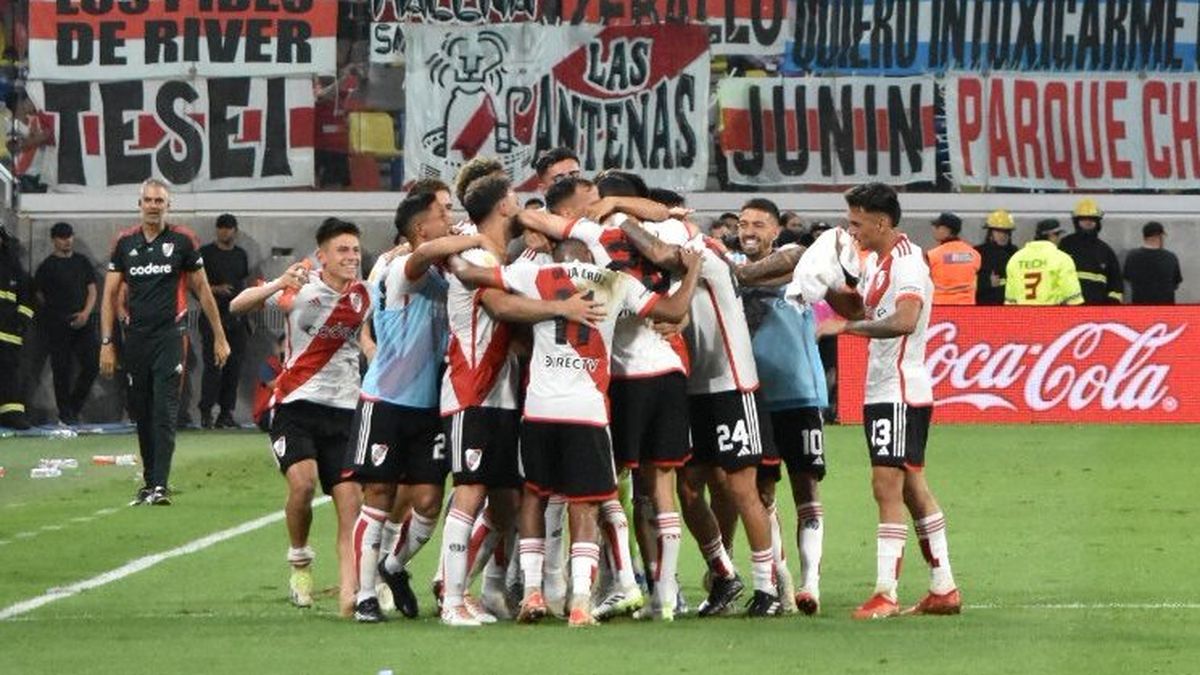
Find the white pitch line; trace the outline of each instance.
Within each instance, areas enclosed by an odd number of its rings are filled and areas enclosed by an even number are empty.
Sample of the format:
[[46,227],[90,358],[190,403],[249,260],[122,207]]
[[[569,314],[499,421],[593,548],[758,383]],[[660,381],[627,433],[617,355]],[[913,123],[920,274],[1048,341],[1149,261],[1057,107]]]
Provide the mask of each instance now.
[[987,604],[967,605],[964,609],[973,610],[1102,610],[1106,609],[1125,610],[1165,610],[1178,609],[1193,610],[1200,609],[1200,603],[1192,602],[1162,602],[1158,603],[1041,603],[1019,604]]
[[[82,581],[63,587],[50,589],[42,595],[19,602],[0,610],[0,621],[8,620],[34,610],[55,601],[74,596],[84,591],[91,590],[119,580],[152,567],[166,560],[194,553],[224,541],[261,528],[284,519],[284,511],[277,511],[228,529],[213,533],[173,549],[136,559],[120,567]],[[313,501],[313,508],[331,501],[327,495]]]

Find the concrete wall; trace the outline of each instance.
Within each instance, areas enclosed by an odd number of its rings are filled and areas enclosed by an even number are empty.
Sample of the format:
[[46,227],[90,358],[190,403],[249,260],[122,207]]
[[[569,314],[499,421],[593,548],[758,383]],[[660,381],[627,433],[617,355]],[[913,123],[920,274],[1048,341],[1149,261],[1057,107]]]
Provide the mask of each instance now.
[[[204,242],[212,241],[214,218],[226,210],[238,216],[241,227],[239,244],[247,250],[256,273],[270,279],[315,247],[313,235],[321,219],[331,214],[357,223],[364,229],[364,247],[371,255],[389,247],[393,235],[392,214],[401,195],[394,193],[213,193],[175,195],[171,221],[192,227]],[[114,233],[136,220],[135,197],[131,194],[109,195],[26,195],[15,233],[27,247],[24,258],[33,270],[50,252],[49,227],[60,219],[75,225],[77,249],[95,261],[100,277]],[[1141,243],[1140,228],[1148,219],[1162,220],[1168,231],[1167,246],[1180,257],[1185,281],[1178,295],[1180,302],[1200,302],[1200,214],[1200,197],[1108,196],[1097,198],[1107,213],[1102,236],[1121,256]],[[952,195],[914,194],[901,196],[905,214],[903,227],[917,243],[926,247],[932,242],[928,221],[941,210],[955,211],[965,219],[963,238],[977,243],[983,239],[982,222],[988,211],[1003,207],[1012,210],[1017,221],[1017,245],[1032,238],[1034,225],[1040,218],[1062,214],[1066,227],[1074,195]],[[243,373],[242,400],[236,417],[247,420],[255,372],[282,326],[279,316],[261,314],[252,320],[256,333],[251,340]],[[845,208],[839,194],[794,194],[761,194],[775,200],[783,210],[795,210],[808,220],[840,220]],[[704,221],[724,211],[735,211],[746,198],[761,195],[708,193],[691,196],[690,203],[697,211],[697,221]],[[107,419],[120,417],[121,404],[115,384],[101,381],[84,416]],[[48,364],[41,373],[28,373],[33,395],[30,402],[35,420],[54,415]],[[199,370],[190,380],[192,404],[199,400]],[[194,349],[199,357],[199,336],[195,329],[198,312],[194,310],[192,320]]]

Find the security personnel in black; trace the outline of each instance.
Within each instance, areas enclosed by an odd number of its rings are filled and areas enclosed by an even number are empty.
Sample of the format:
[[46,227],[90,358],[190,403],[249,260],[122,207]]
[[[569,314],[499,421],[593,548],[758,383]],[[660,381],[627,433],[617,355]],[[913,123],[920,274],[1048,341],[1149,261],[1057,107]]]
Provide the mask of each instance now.
[[[244,317],[228,312],[231,299],[242,291],[250,273],[247,252],[235,243],[239,223],[234,215],[226,213],[216,219],[216,240],[200,249],[209,283],[217,303],[224,331],[231,350],[228,360],[222,368],[212,365],[214,338],[206,323],[200,326],[205,363],[199,409],[202,428],[232,428],[238,426],[231,415],[235,407],[243,353],[247,342],[248,331]],[[212,414],[214,404],[219,405],[220,411],[214,424]]]
[[[37,322],[39,340],[50,357],[56,403],[61,423],[72,425],[78,423],[79,415],[98,372],[97,358],[98,346],[95,327],[91,324],[91,316],[98,297],[95,271],[92,261],[74,250],[73,228],[68,222],[58,222],[49,230],[54,250],[39,266],[34,276],[35,289],[41,305]],[[76,378],[72,372],[76,363],[79,367]]]
[[0,224],[0,426],[21,430],[31,428],[26,418],[22,386],[18,377],[20,356],[25,334],[34,316],[31,281],[20,261],[17,240]]
[[1007,210],[999,209],[989,214],[985,221],[986,240],[980,245],[975,247],[981,258],[981,265],[977,273],[976,298],[976,305],[1003,305],[1005,301],[1006,274],[1008,261],[1019,250],[1012,242],[1012,234],[1015,228],[1015,221]]
[[1060,240],[1059,249],[1071,256],[1075,264],[1085,304],[1122,304],[1124,284],[1118,259],[1112,248],[1098,237],[1103,215],[1094,199],[1084,198],[1077,203],[1072,215],[1076,232]]
[[121,284],[127,285],[127,325],[123,347],[123,363],[128,379],[128,405],[137,426],[144,482],[131,504],[170,505],[167,486],[175,444],[175,423],[178,411],[186,329],[188,286],[199,297],[203,311],[215,335],[214,362],[222,366],[230,353],[216,305],[205,274],[196,235],[187,228],[165,223],[170,201],[167,186],[154,178],[143,182],[138,200],[142,222],[118,234],[106,275],[101,313],[100,371],[108,378],[116,371],[116,351],[112,339]]

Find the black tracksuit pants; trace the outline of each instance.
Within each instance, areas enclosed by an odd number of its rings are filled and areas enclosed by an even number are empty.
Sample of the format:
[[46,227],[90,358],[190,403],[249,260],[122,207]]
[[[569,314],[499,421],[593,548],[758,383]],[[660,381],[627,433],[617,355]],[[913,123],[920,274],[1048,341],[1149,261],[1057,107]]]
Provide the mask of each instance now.
[[149,487],[167,486],[175,445],[176,423],[179,406],[185,335],[176,329],[146,333],[130,331],[126,334],[123,358],[123,363],[127,376],[129,414],[136,421],[145,485]]

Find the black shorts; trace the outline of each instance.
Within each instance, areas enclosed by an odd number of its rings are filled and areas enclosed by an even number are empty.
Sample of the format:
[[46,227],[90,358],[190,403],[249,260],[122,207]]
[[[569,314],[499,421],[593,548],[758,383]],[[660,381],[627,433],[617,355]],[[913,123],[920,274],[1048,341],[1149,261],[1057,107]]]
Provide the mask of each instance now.
[[933,407],[929,406],[916,407],[901,403],[876,403],[864,405],[864,429],[872,466],[886,466],[920,470],[925,465],[925,450]]
[[305,401],[298,401],[280,405],[274,410],[269,434],[272,449],[281,473],[286,474],[291,465],[304,460],[316,460],[322,491],[329,495],[334,485],[347,479],[342,472],[354,411]]
[[[774,411],[770,413],[774,441],[780,457],[786,464],[789,473],[805,473],[815,476],[818,481],[824,478],[826,471],[826,460],[823,440],[823,422],[820,409],[815,407],[806,407]],[[778,481],[778,467],[774,473]]]
[[639,379],[615,379],[610,382],[608,393],[611,405],[611,429],[614,459],[619,466],[634,467],[644,464],[662,467],[679,467],[686,463],[691,453],[690,449],[686,385],[686,377],[679,372],[665,375]]
[[615,467],[608,428],[588,425],[523,421],[521,435],[521,465],[527,489],[541,496],[561,495],[569,501],[598,502],[616,498],[617,490]]
[[518,448],[519,434],[519,411],[487,407],[471,407],[442,419],[443,430],[451,449],[450,455],[451,469],[455,485],[481,484],[491,488],[506,488],[519,489],[523,483],[519,470]]
[[752,466],[779,464],[779,457],[774,446],[769,416],[762,409],[759,395],[755,392],[726,391],[712,394],[698,394],[689,396],[690,425],[692,430],[693,454],[690,463],[718,466],[728,472]]
[[363,483],[420,484],[443,485],[449,469],[445,453],[445,438],[442,432],[438,409],[421,409],[396,405],[385,401],[360,400],[354,419],[345,465],[353,480]]

